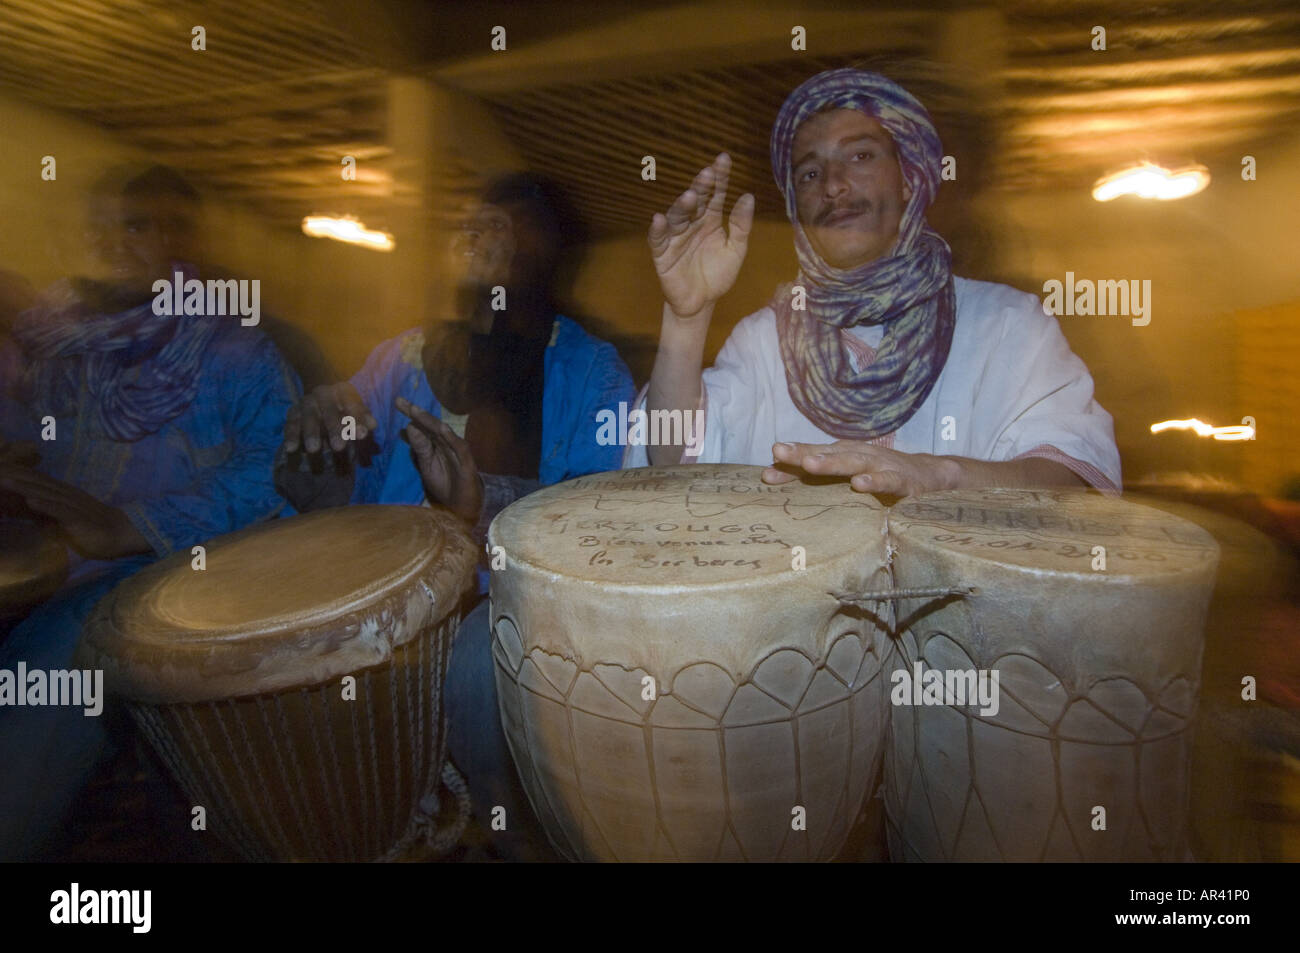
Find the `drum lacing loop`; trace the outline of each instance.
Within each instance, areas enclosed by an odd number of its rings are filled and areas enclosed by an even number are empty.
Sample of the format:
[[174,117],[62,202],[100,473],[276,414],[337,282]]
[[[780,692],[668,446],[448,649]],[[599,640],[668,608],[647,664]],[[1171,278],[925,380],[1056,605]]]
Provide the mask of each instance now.
[[927,598],[940,598],[954,595],[963,597],[979,595],[979,589],[975,587],[940,587],[936,588],[900,588],[860,592],[830,592],[841,604],[860,606],[866,603],[875,602]]
[[[417,841],[421,842],[421,852],[436,855],[446,853],[458,843],[468,824],[471,808],[471,803],[467,782],[448,759],[443,765],[441,773],[442,787],[452,795],[450,801],[436,794],[429,796],[436,806],[429,812],[419,805],[405,836],[378,861],[383,862],[411,859],[410,850]],[[448,804],[452,809],[445,825],[439,828],[436,821],[444,815],[443,807]]]

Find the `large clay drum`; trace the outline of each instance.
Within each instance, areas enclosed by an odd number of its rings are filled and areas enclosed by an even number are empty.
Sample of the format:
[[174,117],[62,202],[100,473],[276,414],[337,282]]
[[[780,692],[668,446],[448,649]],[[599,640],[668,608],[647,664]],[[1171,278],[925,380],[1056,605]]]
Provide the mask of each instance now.
[[895,584],[901,588],[969,587],[975,592],[937,600],[920,598],[898,602],[899,650],[891,681],[892,742],[885,769],[885,798],[891,857],[900,860],[1184,860],[1193,720],[1199,692],[1205,619],[1219,554],[1214,538],[1193,523],[1154,509],[1086,492],[989,489],[928,494],[901,501],[889,511]]
[[889,603],[845,604],[836,595],[888,586],[884,508],[873,498],[840,485],[764,485],[757,467],[688,465],[596,474],[543,489],[509,506],[490,526],[493,651],[503,726],[528,797],[558,852],[574,860],[827,860],[837,854],[878,775],[885,731],[884,661],[891,645],[882,628]]
[[68,569],[67,547],[52,530],[28,520],[0,518],[0,622],[19,618],[54,593],[66,578]]
[[83,644],[84,665],[104,669],[108,688],[127,699],[133,715],[197,808],[203,807],[207,827],[249,860],[395,860],[418,848],[429,829],[428,809],[435,803],[446,741],[441,689],[464,595],[472,588],[476,549],[449,514],[424,507],[375,505],[332,509],[264,524],[208,542],[202,569],[192,553],[180,553],[132,576],[96,607]]

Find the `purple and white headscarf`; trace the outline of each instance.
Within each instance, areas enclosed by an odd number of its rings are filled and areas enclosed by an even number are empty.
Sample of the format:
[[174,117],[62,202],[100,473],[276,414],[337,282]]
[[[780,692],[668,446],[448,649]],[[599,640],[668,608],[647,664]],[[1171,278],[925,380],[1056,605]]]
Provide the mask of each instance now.
[[[51,412],[79,412],[78,391],[83,378],[93,410],[104,433],[114,440],[132,442],[155,432],[186,409],[197,395],[200,370],[205,351],[219,327],[219,319],[208,316],[157,315],[153,311],[152,300],[113,314],[103,314],[90,307],[65,279],[49,290],[37,305],[18,315],[12,334],[28,359],[27,382],[34,399],[48,401]],[[174,265],[186,281],[197,276],[192,265]]]
[[[793,311],[789,285],[782,286],[773,302],[789,392],[796,407],[822,430],[839,438],[870,439],[895,432],[927,398],[945,364],[951,343],[956,311],[950,248],[925,220],[925,212],[938,191],[943,152],[934,124],[919,100],[881,74],[846,68],[819,73],[793,91],[784,103],[772,131],[770,149],[774,177],[785,198],[787,214],[793,226],[800,272],[795,281],[807,290],[807,311]],[[875,119],[893,138],[903,177],[913,192],[901,218],[897,243],[889,254],[854,269],[839,269],[827,264],[814,249],[798,218],[791,155],[796,129],[814,114],[836,108],[854,108]],[[841,338],[842,329],[864,324],[886,327],[872,364],[855,372]]]

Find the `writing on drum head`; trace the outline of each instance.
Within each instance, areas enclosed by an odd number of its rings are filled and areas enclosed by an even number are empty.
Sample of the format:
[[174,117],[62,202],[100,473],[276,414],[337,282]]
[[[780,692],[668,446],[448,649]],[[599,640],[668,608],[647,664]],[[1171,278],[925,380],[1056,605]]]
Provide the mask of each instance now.
[[[1052,511],[1034,507],[1017,508],[983,506],[963,503],[898,503],[892,511],[907,522],[931,525],[942,531],[931,536],[932,540],[963,545],[987,545],[996,548],[1055,551],[1064,556],[1088,555],[1095,539],[1133,541],[1132,551],[1156,562],[1164,558],[1159,551],[1173,548],[1196,551],[1187,555],[1212,554],[1199,527],[1154,515],[1150,518],[1126,513],[1124,517],[1111,520],[1072,515],[1061,506]],[[990,532],[1001,534],[986,542],[980,534]],[[1007,538],[1006,531],[1016,532],[1016,539]],[[1154,544],[1156,548],[1144,547],[1141,543]]]
[[[621,566],[634,569],[734,567],[754,571],[763,569],[761,560],[750,553],[732,552],[721,554],[718,548],[764,545],[781,547],[783,551],[790,548],[767,523],[717,525],[701,522],[664,522],[644,524],[633,521],[596,520],[573,520],[571,528],[575,530],[589,529],[599,531],[577,535],[574,541],[579,549],[592,550],[586,561],[589,566]],[[679,551],[708,547],[708,555]],[[701,534],[694,538],[677,538],[681,533]]]
[[[1068,558],[1083,558],[1095,560],[1101,547],[1089,547],[1071,543],[1046,543],[1004,538],[991,539],[953,533],[938,533],[928,537],[935,541],[954,545],[978,547],[1008,551],[1032,551],[1048,553]],[[1143,560],[1151,562],[1164,562],[1168,557],[1164,554],[1154,550],[1113,548],[1107,552],[1119,559],[1128,560]]]

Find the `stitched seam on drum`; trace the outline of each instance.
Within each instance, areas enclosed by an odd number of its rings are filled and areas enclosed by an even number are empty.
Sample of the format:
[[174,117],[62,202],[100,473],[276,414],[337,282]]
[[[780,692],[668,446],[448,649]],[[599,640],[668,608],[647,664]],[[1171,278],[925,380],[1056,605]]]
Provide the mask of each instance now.
[[216,798],[205,797],[204,786],[199,783],[194,767],[207,773],[202,759],[194,759],[193,765],[171,744],[169,732],[164,727],[162,714],[149,708],[147,717],[139,718],[137,722],[144,726],[146,734],[180,780],[192,800],[201,806],[204,801],[213,801],[215,806]]
[[[402,662],[406,661],[404,647],[395,647],[393,660],[386,673],[388,682],[387,691],[390,701],[390,723],[392,727],[394,744],[392,749],[394,762],[393,795],[395,814],[399,812],[403,806],[401,801],[403,765],[406,760],[400,755],[404,750],[401,743],[401,724],[398,714],[397,697],[397,659],[400,654]],[[406,812],[409,820],[414,818],[414,810]]]
[[[239,759],[216,702],[210,702],[231,752],[231,758],[237,765],[240,774],[249,793],[249,805],[266,812],[264,822],[269,833],[272,826],[280,833],[278,845],[274,833],[270,837],[270,844],[284,856],[288,856],[289,841],[271,805],[269,797],[260,799],[249,789],[243,761]],[[242,719],[235,719],[245,746],[253,765],[260,791],[265,792],[269,789],[246,726]],[[232,711],[237,703],[233,698],[226,701]]]
[[[426,750],[425,725],[426,710],[425,705],[425,691],[427,675],[425,656],[426,647],[422,639],[417,647],[418,659],[418,669],[416,675],[417,714],[418,737],[416,750],[422,753]],[[422,790],[417,774],[413,774],[412,781],[413,795],[413,802],[418,806],[426,792]]]
[[[323,687],[320,696],[322,711],[327,729],[325,735],[331,760],[329,767],[331,776],[334,780],[333,788],[339,792],[339,811],[343,822],[339,829],[339,834],[345,846],[341,856],[348,857],[356,857],[359,853],[356,835],[365,819],[359,815],[355,825],[349,809],[349,802],[345,795],[344,770],[337,751],[336,737],[328,701]],[[355,719],[355,699],[347,704],[348,713]],[[323,764],[321,777],[325,777]]]
[[[208,758],[197,757],[195,763],[205,776],[209,775],[208,764],[213,765],[211,775],[215,783],[210,783],[208,791],[212,803],[207,811],[215,815],[218,822],[216,830],[226,830],[225,838],[229,838],[237,852],[246,858],[258,858],[260,854],[255,845],[251,844],[242,825],[229,823],[232,813],[229,807],[230,797],[226,782],[215,769],[215,759],[196,715],[190,706],[176,706],[171,713],[186,746],[192,751],[197,748],[185,724],[184,714],[188,712],[193,717]],[[202,794],[194,800],[202,800]]]
[[388,846],[386,842],[391,839],[392,833],[388,818],[384,810],[382,789],[378,766],[378,759],[372,678],[372,669],[367,669],[364,673],[366,690],[367,720],[371,767],[374,784],[374,802],[377,831],[376,853],[382,852]]
[[[828,665],[829,657],[835,645],[850,634],[846,630],[833,643],[825,645],[825,656],[817,672],[825,672],[844,689],[844,693],[838,701],[830,704],[845,704],[848,726],[846,749],[843,756],[846,769],[840,788],[839,800],[833,807],[832,818],[843,817],[848,813],[851,794],[856,732],[854,701],[854,692]],[[823,857],[836,833],[836,829],[833,823],[828,828],[812,859],[817,860]],[[849,817],[845,837],[856,820],[857,804],[852,807],[854,813]],[[865,654],[866,639],[860,639]]]
[[[569,696],[577,681],[577,672],[575,667],[575,676],[565,691],[561,691],[539,667],[535,665],[541,678],[555,689],[561,698],[566,717],[567,735],[578,797],[585,816],[580,821],[581,829],[586,830],[589,826],[596,832],[608,853],[614,854],[612,845],[597,821],[594,813],[588,806],[583,787],[573,715],[574,710]],[[615,855],[616,860],[623,860]]]
[[[931,828],[943,854],[950,856],[943,846],[943,836],[929,791],[929,785],[922,783],[921,790],[930,818]],[[965,725],[967,737],[967,757],[971,775],[971,788],[975,787],[973,727],[974,719],[966,712],[961,712]],[[930,630],[924,644],[918,644],[917,657],[928,665],[928,660],[924,659],[925,646],[938,634],[954,642],[943,630]],[[918,712],[913,717],[914,732],[919,736],[920,730],[919,725],[924,713]],[[961,829],[965,820],[964,816],[959,822],[957,836],[953,841],[953,851],[960,838]],[[921,759],[917,757],[917,769],[924,777],[925,771]],[[976,644],[983,644],[982,633],[976,639]],[[999,853],[1005,860],[1005,854],[999,846]],[[918,740],[915,751],[921,751]],[[971,623],[975,629],[975,621],[972,616]],[[988,828],[992,831],[991,823]]]
[[308,844],[313,859],[328,857],[313,817],[305,808],[305,788],[301,770],[297,763],[292,737],[284,711],[281,695],[277,694],[271,697],[288,754],[288,759],[295,775],[296,784],[290,782],[276,736],[267,719],[263,698],[259,696],[258,707],[268,734],[281,776],[286,786],[286,796],[296,814],[302,840]]
[[430,791],[440,790],[443,773],[443,763],[446,759],[449,733],[449,719],[445,704],[443,688],[449,666],[453,640],[461,619],[457,616],[446,622],[433,634],[436,639],[431,655],[434,660],[434,669],[429,674],[431,709],[438,717],[438,732],[433,742],[425,753],[426,762],[428,766],[428,778],[426,785]]
[[663,816],[654,761],[654,727],[651,721],[650,714],[658,703],[656,695],[656,701],[648,710],[642,721],[643,740],[651,793],[655,807],[655,831],[652,843],[652,853],[662,835],[675,859],[681,860],[676,847],[661,821]]
[[[1086,854],[1083,850],[1068,819],[1062,814],[1062,795],[1064,788],[1061,767],[1060,748],[1061,740],[1058,733],[1054,730],[1051,745],[1053,761],[1053,777],[1055,785],[1055,800],[1052,821],[1048,831],[1048,837],[1040,857],[1045,856],[1050,842],[1051,828],[1055,826],[1056,818],[1060,815],[1075,849],[1078,853],[1081,860],[1086,859]],[[1070,703],[1067,703],[1060,718],[1064,718],[1064,712],[1069,710]],[[1059,727],[1059,718],[1056,727]]]
[[[292,786],[288,780],[273,729],[267,716],[265,696],[256,696],[252,701],[261,720],[266,740],[270,743],[273,762],[273,767],[278,768],[282,784],[283,783],[285,800],[292,814],[290,827],[297,826],[304,834],[302,818],[292,793]],[[300,840],[296,837],[291,838],[287,830],[285,830],[287,857],[294,860],[301,860]],[[269,790],[265,783],[262,790]]]
[[[212,789],[219,803],[213,805],[221,814],[217,819],[217,828],[227,831],[237,850],[250,860],[262,859],[268,856],[265,849],[238,819],[239,815],[234,806],[235,800],[229,783],[224,774],[216,769],[217,759],[193,705],[184,705],[176,708],[176,721],[186,735],[187,746],[194,747],[185,728],[183,713],[188,713],[192,719],[198,736],[207,755],[207,763],[213,765],[212,774],[219,786]],[[198,758],[195,763],[204,764],[203,758]],[[225,795],[218,795],[217,790],[223,790]]]
[[[129,709],[135,721],[164,762],[179,780],[190,800],[202,805],[204,800],[215,800],[202,796],[203,789],[196,782],[196,778],[189,765],[182,757],[170,740],[170,734],[162,723],[164,715],[152,708],[132,705]],[[198,759],[200,766],[202,761]]]
[[326,695],[330,685],[326,684],[318,687],[314,692],[306,687],[301,689],[316,758],[321,777],[321,794],[325,804],[333,847],[333,857],[346,857],[347,853],[344,842],[340,840],[342,828],[332,795],[335,791],[326,774],[326,763],[320,738],[318,721],[311,716],[312,700],[313,693],[320,695],[325,724],[329,726],[329,708]]
[[[921,784],[921,792],[925,799],[926,807],[930,817],[931,828],[940,844],[942,849],[942,833],[930,794],[930,784]],[[973,735],[973,720],[969,714],[961,711],[961,715],[965,720],[967,731]],[[936,634],[942,634],[946,638],[950,638],[946,633],[931,631],[926,640],[926,646]],[[913,723],[919,724],[921,718],[925,717],[924,713],[917,713]],[[924,775],[924,766],[918,756],[918,770]],[[919,657],[924,658],[924,647],[919,647],[918,652]],[[973,742],[968,745],[968,752],[974,751]],[[925,660],[928,667],[934,671],[934,666],[928,666],[928,660]],[[973,760],[968,753],[968,760]],[[918,746],[917,751],[921,750]]]
[[[213,770],[221,780],[222,786],[226,791],[224,809],[227,816],[218,819],[220,825],[232,831],[245,825],[238,822],[239,813],[234,806],[237,802],[230,780],[225,779],[223,772]],[[251,828],[258,819],[255,813],[249,813],[248,824],[253,845],[247,856],[253,859],[262,859],[268,856],[266,845],[271,841],[265,830],[260,832],[261,841],[257,840],[260,834]],[[184,708],[193,720],[196,729],[212,764],[218,764],[214,749],[209,743],[207,737],[197,713],[197,706],[188,705]],[[221,726],[224,734],[224,726],[218,714],[214,712],[216,723]],[[227,749],[233,751],[233,747],[227,738]],[[208,707],[213,708],[216,704],[209,702]]]
[[[569,843],[569,852],[572,857],[581,857],[582,847],[581,841],[575,844],[568,836],[560,819],[562,815],[557,811],[549,796],[539,773],[534,765],[531,772],[544,802],[559,828]],[[515,683],[519,693],[518,705],[521,713],[525,711],[523,694],[526,690],[532,694],[539,694],[523,685],[521,675],[524,664],[531,664],[530,660],[527,655],[522,655],[520,663],[519,673],[512,679]],[[533,740],[530,736],[528,719],[521,714],[520,724],[524,735],[524,744],[531,764],[531,753],[534,749]],[[581,801],[581,792],[579,796]]]
[[[409,749],[418,752],[415,729],[416,719],[415,703],[412,680],[412,669],[418,672],[419,648],[418,644],[415,648],[417,656],[416,665],[407,664],[402,667],[402,687],[404,695],[404,702],[407,743]],[[406,794],[413,814],[419,810],[419,802],[417,797],[415,780],[419,773],[413,770],[410,775]],[[400,722],[395,720],[394,724],[395,732],[400,731]]]
[[351,759],[356,768],[359,789],[358,806],[359,822],[358,827],[361,838],[361,853],[369,855],[371,843],[369,832],[369,813],[365,810],[366,794],[364,778],[364,771],[360,759],[355,756],[360,748],[360,734],[358,722],[357,707],[355,700],[349,705],[350,719],[352,731]]
[[[721,770],[723,803],[725,824],[715,849],[714,859],[720,859],[727,832],[731,835],[743,859],[748,859],[734,826],[732,817],[730,788],[727,769],[726,750],[726,729],[720,717],[717,722],[718,727],[719,753]],[[722,718],[733,704],[742,684],[733,681],[732,688],[722,712]]]

